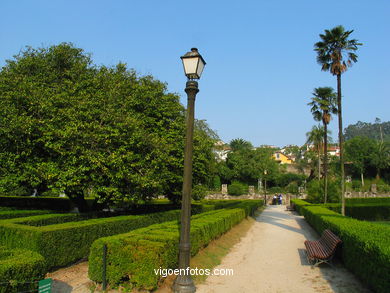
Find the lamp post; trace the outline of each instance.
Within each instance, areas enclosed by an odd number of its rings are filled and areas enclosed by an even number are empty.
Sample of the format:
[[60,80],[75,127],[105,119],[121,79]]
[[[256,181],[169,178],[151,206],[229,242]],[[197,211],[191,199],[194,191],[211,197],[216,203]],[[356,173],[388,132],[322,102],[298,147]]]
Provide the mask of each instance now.
[[264,170],[264,195],[265,207],[267,204],[267,189],[266,180],[267,170]]
[[188,79],[185,90],[188,98],[187,106],[186,129],[186,138],[184,154],[184,170],[182,195],[181,218],[179,253],[179,267],[180,273],[177,277],[173,285],[173,289],[175,293],[192,293],[196,291],[196,289],[191,277],[189,268],[190,264],[190,228],[191,206],[192,172],[193,133],[194,123],[194,115],[195,97],[199,90],[197,79],[199,79],[206,63],[196,48],[192,48],[190,52],[181,57],[183,63],[185,74]]

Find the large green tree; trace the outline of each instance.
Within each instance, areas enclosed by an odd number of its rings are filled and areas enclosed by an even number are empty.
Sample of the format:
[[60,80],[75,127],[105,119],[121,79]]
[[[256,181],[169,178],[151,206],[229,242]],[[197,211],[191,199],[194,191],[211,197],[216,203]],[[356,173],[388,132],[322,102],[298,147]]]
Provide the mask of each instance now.
[[325,30],[325,34],[320,34],[321,41],[315,43],[315,50],[317,53],[317,61],[321,66],[323,71],[328,71],[333,75],[337,76],[337,93],[339,132],[340,161],[341,171],[341,188],[342,214],[345,215],[345,173],[344,166],[343,143],[342,109],[341,92],[341,76],[353,63],[357,62],[358,57],[355,52],[361,44],[355,39],[348,39],[354,30],[346,31],[343,26],[339,25],[330,30]]
[[308,104],[311,108],[310,109],[313,116],[314,120],[318,121],[322,121],[324,129],[324,138],[323,136],[324,144],[324,158],[323,162],[324,176],[324,203],[328,202],[327,201],[328,171],[328,134],[327,136],[328,131],[327,127],[330,122],[332,114],[337,114],[337,105],[336,95],[333,88],[329,87],[321,87],[313,89],[313,96]]
[[[180,195],[183,165],[184,131],[184,107],[180,104],[178,96],[167,92],[166,85],[150,76],[141,77],[121,63],[113,67],[94,66],[90,55],[68,43],[63,43],[49,48],[28,48],[7,62],[0,72],[0,105],[2,112],[0,123],[0,192],[11,194],[18,188],[24,188],[23,193],[29,193],[33,187],[41,192],[50,189],[59,192],[63,191],[77,202],[82,210],[84,194],[93,194],[102,201],[135,203],[141,200],[147,200],[162,193],[177,201]],[[212,143],[206,141],[204,131],[199,130],[195,132],[194,161],[195,170],[199,170],[194,177],[198,182],[207,180],[207,166],[211,151]]]
[[323,149],[324,141],[324,137],[326,134],[323,127],[320,125],[316,126],[313,126],[311,130],[312,131],[310,131],[306,133],[307,140],[306,141],[307,144],[311,144],[313,146],[317,153],[318,167],[318,180],[320,180],[321,176],[321,149]]
[[345,156],[346,160],[352,163],[354,168],[356,168],[360,174],[362,185],[364,187],[364,175],[365,171],[370,164],[372,157],[373,159],[373,154],[376,148],[376,144],[375,141],[366,137],[357,136],[345,142]]
[[378,180],[381,176],[381,171],[389,168],[390,166],[390,142],[374,141],[373,148],[371,155],[371,164],[375,167],[376,171],[376,176]]

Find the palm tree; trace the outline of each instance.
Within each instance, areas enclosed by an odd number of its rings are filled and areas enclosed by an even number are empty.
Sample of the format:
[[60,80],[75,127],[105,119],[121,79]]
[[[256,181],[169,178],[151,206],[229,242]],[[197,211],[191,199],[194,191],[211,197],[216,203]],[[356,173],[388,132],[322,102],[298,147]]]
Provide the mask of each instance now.
[[237,138],[230,141],[229,145],[232,151],[235,151],[247,149],[252,149],[253,147],[253,146],[250,142],[245,140],[241,138]]
[[324,203],[328,202],[327,201],[327,189],[328,181],[327,183],[328,159],[328,133],[327,126],[331,119],[331,114],[337,114],[337,109],[336,102],[337,104],[336,95],[333,88],[329,87],[320,87],[314,89],[312,100],[308,105],[311,106],[311,112],[315,121],[322,121],[324,129],[324,135],[323,139],[324,143],[324,160],[323,164],[324,168]]
[[358,57],[355,52],[361,44],[355,39],[348,39],[353,31],[346,31],[343,26],[339,25],[330,30],[325,30],[325,34],[320,34],[321,41],[314,44],[314,46],[317,53],[317,61],[322,67],[322,71],[328,71],[333,75],[337,75],[337,95],[338,113],[339,135],[340,158],[341,172],[341,191],[342,211],[342,215],[345,215],[345,202],[344,193],[345,187],[344,182],[345,178],[343,150],[343,130],[342,121],[341,92],[341,76],[353,63],[357,62]]
[[319,126],[313,126],[311,130],[311,131],[306,133],[307,140],[306,143],[314,145],[315,150],[316,148],[318,159],[318,180],[320,180],[321,174],[321,167],[320,169],[321,163],[321,149],[323,145],[324,139],[324,129],[322,126],[318,125]]

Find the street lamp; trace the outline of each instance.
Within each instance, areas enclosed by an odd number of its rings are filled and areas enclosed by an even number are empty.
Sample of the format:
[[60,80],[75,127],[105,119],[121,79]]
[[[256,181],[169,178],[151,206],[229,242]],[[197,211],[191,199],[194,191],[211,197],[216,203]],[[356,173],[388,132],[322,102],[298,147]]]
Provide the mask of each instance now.
[[181,218],[179,253],[179,268],[180,272],[173,285],[173,289],[175,293],[192,293],[196,291],[196,289],[189,272],[190,260],[190,228],[191,206],[192,171],[193,134],[194,124],[194,115],[195,97],[199,90],[198,87],[198,82],[194,79],[199,79],[206,63],[196,48],[192,48],[190,52],[181,57],[183,64],[185,74],[188,79],[185,90],[188,98],[187,106],[186,129],[186,138],[184,154],[184,170],[182,195]]
[[265,207],[267,204],[267,195],[266,191],[267,193],[266,187],[267,189],[266,180],[267,170],[264,170],[264,195]]

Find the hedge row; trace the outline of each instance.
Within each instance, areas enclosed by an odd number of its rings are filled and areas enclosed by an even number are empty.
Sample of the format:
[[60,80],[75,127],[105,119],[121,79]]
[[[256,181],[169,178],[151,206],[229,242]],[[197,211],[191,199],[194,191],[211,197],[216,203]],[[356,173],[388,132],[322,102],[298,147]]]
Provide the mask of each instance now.
[[2,210],[4,211],[0,211],[0,220],[3,219],[7,219],[23,217],[30,216],[46,214],[50,213],[49,211],[41,210]]
[[[380,204],[376,203],[360,204],[352,204],[352,205],[347,202],[345,208],[345,214],[350,217],[360,220],[375,221],[386,220],[390,220],[390,204]],[[341,204],[329,204],[324,206],[331,210],[336,212],[341,213]]]
[[[91,214],[51,214],[21,218],[4,220],[0,221],[0,245],[4,245],[11,248],[25,248],[39,253],[44,256],[50,268],[66,265],[73,262],[88,256],[91,244],[98,238],[127,232],[154,224],[179,219],[180,214],[180,210],[175,210],[159,213],[153,213],[145,215],[129,215],[104,218],[91,218]],[[214,210],[216,206],[209,204],[192,204],[192,211],[193,214]],[[223,202],[220,202],[218,207],[223,207]],[[231,205],[230,201],[226,201],[226,205]],[[241,203],[241,201],[237,201],[236,205]]]
[[298,200],[293,200],[298,210],[315,229],[318,233],[322,233],[323,230],[329,228],[342,239],[343,243],[341,256],[345,266],[375,291],[381,293],[390,292],[390,226],[377,224],[345,217],[326,208],[321,206],[311,205],[305,202]]
[[43,257],[39,254],[32,251],[21,249],[10,249],[0,246],[0,293],[24,292],[22,291],[33,292],[30,290],[36,290],[38,287],[36,282],[44,278],[46,271],[46,265]]
[[[179,210],[157,213],[145,215],[135,215],[93,219],[75,222],[69,222],[39,227],[31,226],[32,222],[46,222],[51,219],[56,221],[64,219],[68,217],[78,217],[75,215],[46,215],[0,221],[0,245],[4,245],[11,248],[25,248],[39,253],[44,257],[47,262],[49,267],[56,267],[65,265],[88,256],[90,245],[98,238],[126,232],[153,224],[178,219],[180,212]],[[24,223],[30,223],[30,225],[22,224]]]
[[377,197],[373,198],[348,198],[346,199],[346,203],[347,205],[362,204],[390,204],[390,197]]
[[[107,244],[107,268],[106,277],[108,282],[113,285],[117,284],[129,278],[132,285],[138,288],[153,289],[157,286],[160,276],[156,275],[154,270],[161,268],[177,268],[178,262],[179,225],[177,221],[172,221],[147,227],[133,231],[129,233],[102,238],[95,241],[92,246],[89,258],[89,276],[91,280],[102,282],[102,262],[103,246]],[[195,255],[201,248],[205,246],[212,240],[223,234],[259,207],[263,201],[245,201],[237,205],[238,208],[217,210],[193,216],[191,222],[191,256]]]

